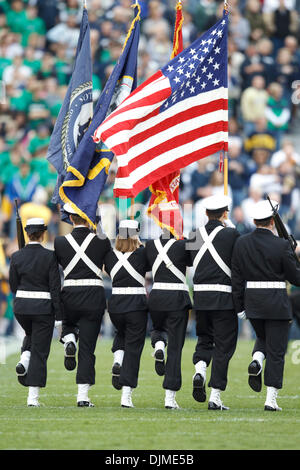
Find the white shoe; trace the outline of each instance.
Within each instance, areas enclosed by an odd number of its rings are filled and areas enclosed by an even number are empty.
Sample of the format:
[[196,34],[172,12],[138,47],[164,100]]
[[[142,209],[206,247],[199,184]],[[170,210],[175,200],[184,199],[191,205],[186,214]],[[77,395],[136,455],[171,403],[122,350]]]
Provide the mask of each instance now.
[[38,400],[39,398],[39,387],[29,386],[28,392],[27,405],[29,407],[39,407],[40,405]]
[[39,403],[38,399],[27,399],[27,406],[30,407],[40,407],[40,403]]
[[165,395],[165,408],[170,409],[179,409],[179,405],[177,403],[175,399],[176,393],[176,391],[168,390],[166,388]]
[[267,395],[264,408],[267,411],[282,411],[282,408],[279,407],[277,403],[277,399],[278,391],[276,388],[272,387],[267,387]]
[[208,410],[229,410],[229,407],[227,407],[223,404],[220,396],[221,390],[212,388],[212,389],[208,405]]
[[25,376],[27,373],[29,365],[31,354],[31,352],[27,350],[21,354],[20,360],[17,364],[16,366],[16,370],[17,376]]
[[122,388],[121,405],[122,407],[127,408],[134,408],[134,406],[132,402],[132,388],[128,386],[123,386]]

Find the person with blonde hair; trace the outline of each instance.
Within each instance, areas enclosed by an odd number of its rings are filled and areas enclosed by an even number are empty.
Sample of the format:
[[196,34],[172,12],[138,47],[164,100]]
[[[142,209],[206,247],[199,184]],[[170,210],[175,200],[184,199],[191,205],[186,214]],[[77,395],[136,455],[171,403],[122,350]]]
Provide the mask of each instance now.
[[108,302],[108,311],[112,322],[117,331],[113,342],[112,351],[114,355],[114,360],[112,370],[112,384],[118,391],[122,389],[121,406],[127,408],[134,407],[132,400],[132,390],[137,387],[140,360],[145,340],[148,316],[148,309],[145,286],[145,275],[149,269],[145,249],[139,238],[139,223],[134,220],[122,220],[119,225],[119,233],[116,239],[115,248],[107,253],[104,262],[106,271],[112,279],[112,294]]

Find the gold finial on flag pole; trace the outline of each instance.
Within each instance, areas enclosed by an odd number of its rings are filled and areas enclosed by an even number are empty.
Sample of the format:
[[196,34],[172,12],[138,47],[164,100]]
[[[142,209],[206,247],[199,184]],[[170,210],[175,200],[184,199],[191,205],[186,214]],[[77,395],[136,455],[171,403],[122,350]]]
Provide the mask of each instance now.
[[87,9],[87,1],[85,0],[83,0],[83,8],[86,9]]

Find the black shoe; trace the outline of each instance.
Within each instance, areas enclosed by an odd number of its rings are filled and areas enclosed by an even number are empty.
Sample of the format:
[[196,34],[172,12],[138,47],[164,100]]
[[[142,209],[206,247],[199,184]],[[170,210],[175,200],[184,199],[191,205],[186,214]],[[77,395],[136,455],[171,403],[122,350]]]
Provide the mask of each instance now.
[[27,372],[23,364],[22,363],[18,363],[16,366],[16,370],[17,376],[25,376]]
[[160,376],[163,376],[165,373],[165,369],[164,354],[163,350],[159,349],[154,353],[155,363],[155,369],[156,373]]
[[112,369],[112,384],[115,389],[120,390],[122,389],[122,387],[119,383],[120,371],[121,373],[121,367],[119,363],[114,363]]
[[19,376],[17,377],[20,384],[24,386],[27,386],[26,382],[27,374],[23,376]]
[[89,401],[79,401],[78,403],[77,401],[77,406],[80,407],[94,407],[95,405]]
[[76,345],[72,342],[70,342],[66,344],[65,350],[64,365],[67,370],[74,370],[76,367]]
[[217,404],[213,402],[209,402],[208,405],[208,410],[229,410],[229,407],[227,407],[222,404],[221,405],[217,405]]
[[249,364],[248,369],[249,378],[248,379],[249,386],[256,392],[260,392],[262,388],[262,380],[261,375],[262,369],[258,361],[254,360]]
[[199,373],[198,373],[194,375],[193,380],[193,392],[192,394],[194,399],[198,402],[204,402],[206,401],[206,397],[205,382],[204,377]]

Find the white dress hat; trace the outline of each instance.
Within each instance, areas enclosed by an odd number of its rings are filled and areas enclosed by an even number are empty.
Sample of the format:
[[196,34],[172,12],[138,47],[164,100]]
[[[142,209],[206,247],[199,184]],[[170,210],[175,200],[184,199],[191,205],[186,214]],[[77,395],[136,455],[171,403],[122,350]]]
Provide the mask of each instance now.
[[78,215],[78,214],[72,207],[69,203],[65,203],[67,204],[64,204],[63,208],[65,211],[66,212],[69,214]]
[[203,199],[202,203],[206,210],[215,211],[227,208],[231,205],[232,201],[230,197],[225,195],[214,195]]
[[25,228],[25,231],[30,234],[35,232],[48,230],[47,229],[47,227],[45,224],[44,219],[40,218],[31,218],[27,220]]
[[[251,212],[251,217],[256,220],[261,220],[266,219],[273,216],[273,210],[269,201],[265,200],[257,203],[256,203]],[[278,210],[279,206],[278,202],[273,200],[271,200],[274,209]]]

